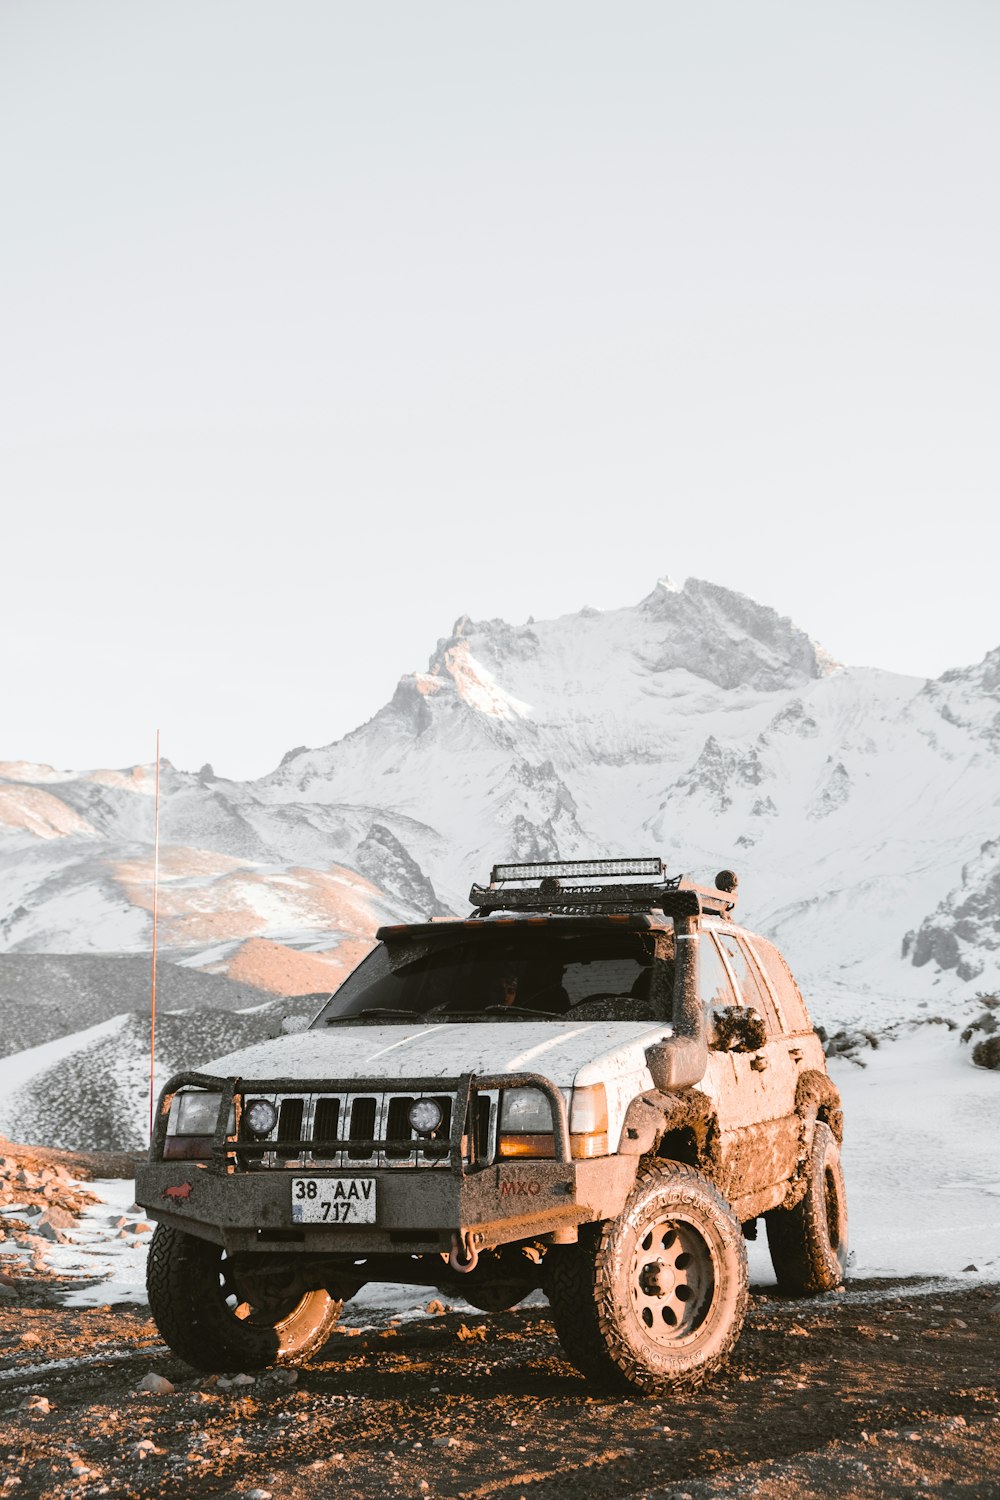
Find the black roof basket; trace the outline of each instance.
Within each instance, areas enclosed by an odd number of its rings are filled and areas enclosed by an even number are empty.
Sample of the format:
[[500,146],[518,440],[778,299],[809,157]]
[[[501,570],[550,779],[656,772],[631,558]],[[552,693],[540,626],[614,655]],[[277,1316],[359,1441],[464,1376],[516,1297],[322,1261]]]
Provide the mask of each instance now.
[[560,861],[535,861],[494,865],[488,888],[474,883],[469,898],[480,917],[498,911],[529,911],[564,914],[581,913],[633,913],[662,911],[667,915],[727,914],[736,904],[737,877],[730,871],[722,871],[717,877],[714,891],[685,881],[682,875],[668,877],[663,862],[654,856],[637,858]]

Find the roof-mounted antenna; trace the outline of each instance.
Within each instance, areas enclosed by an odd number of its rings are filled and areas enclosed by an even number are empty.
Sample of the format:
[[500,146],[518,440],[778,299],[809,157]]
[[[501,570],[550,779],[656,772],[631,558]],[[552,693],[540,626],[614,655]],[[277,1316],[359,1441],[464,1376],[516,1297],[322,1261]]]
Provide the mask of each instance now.
[[150,1059],[149,1096],[149,1132],[151,1141],[153,1132],[156,1007],[158,890],[159,844],[160,752],[160,732],[157,728],[156,735],[155,790],[154,807],[154,852],[153,875],[152,941]]

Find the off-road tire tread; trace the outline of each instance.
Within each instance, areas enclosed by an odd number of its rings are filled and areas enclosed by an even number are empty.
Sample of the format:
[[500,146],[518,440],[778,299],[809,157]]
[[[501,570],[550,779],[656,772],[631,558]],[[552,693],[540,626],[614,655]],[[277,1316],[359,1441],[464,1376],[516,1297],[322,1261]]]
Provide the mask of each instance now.
[[811,1296],[832,1290],[842,1283],[843,1273],[835,1253],[829,1248],[825,1199],[813,1190],[815,1164],[817,1153],[825,1155],[830,1143],[836,1144],[832,1131],[823,1121],[816,1121],[808,1169],[809,1186],[800,1201],[791,1208],[773,1210],[764,1216],[770,1256],[780,1292],[790,1296]]
[[275,1353],[266,1329],[243,1327],[228,1313],[217,1292],[219,1246],[162,1223],[156,1227],[148,1253],[146,1281],[150,1307],[159,1332],[175,1354],[196,1369],[213,1372],[238,1371],[304,1363],[326,1343],[340,1315],[343,1303],[331,1297],[311,1330],[290,1349]]
[[[635,1389],[654,1392],[697,1389],[723,1365],[742,1333],[749,1293],[749,1278],[745,1252],[740,1262],[737,1311],[726,1336],[712,1358],[667,1380],[653,1376],[628,1346],[617,1327],[610,1299],[611,1287],[607,1264],[608,1246],[616,1220],[610,1220],[598,1225],[581,1227],[579,1243],[552,1254],[545,1287],[557,1336],[567,1357],[590,1381],[612,1390]],[[678,1182],[689,1182],[714,1200],[716,1207],[729,1218],[742,1243],[742,1230],[728,1203],[703,1174],[683,1163],[661,1162],[640,1169],[628,1203],[643,1190],[661,1180],[667,1171]]]

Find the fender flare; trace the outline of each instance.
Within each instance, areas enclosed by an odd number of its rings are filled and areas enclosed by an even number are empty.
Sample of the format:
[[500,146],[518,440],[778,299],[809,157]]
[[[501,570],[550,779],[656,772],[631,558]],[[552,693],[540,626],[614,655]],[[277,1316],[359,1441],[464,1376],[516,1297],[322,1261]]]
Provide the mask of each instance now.
[[843,1142],[844,1127],[842,1103],[839,1091],[826,1073],[818,1070],[808,1070],[799,1077],[796,1087],[794,1109],[799,1119],[798,1146],[795,1168],[789,1181],[785,1196],[779,1207],[783,1209],[794,1207],[805,1195],[808,1178],[808,1166],[812,1145],[814,1129],[817,1119],[822,1119],[830,1128],[839,1146]]
[[696,1167],[710,1177],[715,1177],[721,1164],[721,1142],[719,1126],[713,1102],[707,1095],[692,1087],[671,1093],[652,1090],[638,1096],[631,1103],[624,1119],[618,1154],[639,1157],[655,1154],[665,1134],[680,1129],[689,1129],[694,1139],[697,1156]]

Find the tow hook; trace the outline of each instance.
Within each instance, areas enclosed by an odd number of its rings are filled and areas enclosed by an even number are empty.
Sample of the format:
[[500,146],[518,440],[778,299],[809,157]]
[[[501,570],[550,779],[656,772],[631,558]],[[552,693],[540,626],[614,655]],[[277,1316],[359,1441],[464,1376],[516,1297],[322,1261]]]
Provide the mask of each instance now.
[[462,1274],[466,1274],[474,1270],[479,1261],[479,1253],[472,1241],[471,1236],[467,1231],[463,1237],[453,1232],[452,1239],[452,1248],[448,1258],[448,1264],[455,1271]]

